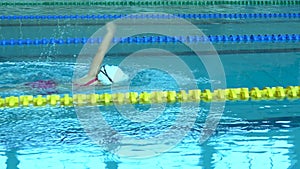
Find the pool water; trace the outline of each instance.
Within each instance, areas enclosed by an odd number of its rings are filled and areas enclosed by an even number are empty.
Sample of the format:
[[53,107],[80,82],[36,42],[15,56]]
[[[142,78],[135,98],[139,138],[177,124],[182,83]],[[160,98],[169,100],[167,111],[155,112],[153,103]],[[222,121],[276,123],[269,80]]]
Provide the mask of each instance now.
[[[73,168],[84,169],[105,168],[109,169],[140,168],[242,168],[300,168],[300,149],[299,145],[300,137],[300,99],[292,100],[244,101],[226,102],[224,111],[218,127],[206,142],[199,144],[199,138],[209,111],[210,103],[200,102],[198,107],[192,107],[188,111],[197,113],[195,122],[184,138],[170,150],[149,158],[135,159],[119,156],[108,151],[94,142],[85,131],[74,107],[40,107],[18,108],[0,108],[0,168],[14,169],[41,168]],[[49,44],[45,45],[0,45],[0,97],[26,95],[46,95],[50,93],[67,94],[72,94],[72,82],[77,59],[84,44]],[[246,87],[300,86],[300,50],[298,41],[283,42],[224,42],[212,43],[219,55],[226,77],[226,84],[228,88]],[[205,7],[197,6],[177,6],[173,8],[157,7],[96,7],[80,6],[76,7],[32,6],[8,7],[0,6],[3,15],[70,15],[127,14],[139,12],[192,13],[280,13],[299,12],[299,6],[239,6],[222,5]],[[0,40],[7,39],[89,37],[109,20],[52,19],[50,20],[36,19],[26,20],[0,20]],[[299,18],[224,19],[187,19],[207,35],[232,35],[299,34],[300,26]],[[184,73],[176,72],[176,77],[186,89],[191,89],[191,81],[195,82],[199,89],[210,89],[211,85],[220,83],[219,79],[211,79],[200,59],[185,46],[179,43],[155,44],[119,44],[109,51],[104,61],[105,64],[119,64],[126,58],[127,54],[143,49],[157,47],[175,53],[190,68],[195,79],[187,78]],[[170,127],[181,110],[180,103],[166,104],[162,114],[153,123],[136,123],[122,117],[115,106],[103,106],[99,107],[108,124],[114,127],[119,133],[136,138],[147,138],[164,131]],[[138,92],[160,90],[180,90],[178,82],[166,72],[154,69],[145,69],[138,67],[123,67],[131,78],[129,90]],[[36,89],[23,85],[28,82],[32,82],[43,79],[55,81],[59,86],[54,89]],[[98,93],[111,92],[110,88],[95,87]],[[148,110],[149,105],[134,105],[137,110]],[[88,64],[79,65],[81,72],[87,72]],[[154,56],[158,58],[158,64],[164,63],[165,56]],[[135,68],[140,68],[138,74],[129,73]],[[156,113],[154,108],[149,113]]]

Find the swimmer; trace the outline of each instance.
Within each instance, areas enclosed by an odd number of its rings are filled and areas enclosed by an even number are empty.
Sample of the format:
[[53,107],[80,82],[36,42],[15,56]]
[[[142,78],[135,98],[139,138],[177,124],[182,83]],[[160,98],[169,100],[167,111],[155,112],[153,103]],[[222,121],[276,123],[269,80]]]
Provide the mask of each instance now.
[[110,22],[106,24],[107,30],[107,32],[95,56],[94,57],[87,75],[81,78],[76,80],[73,82],[76,86],[80,86],[101,85],[111,85],[111,84],[120,82],[128,80],[128,76],[117,66],[109,65],[102,65],[102,62],[113,38],[116,28],[115,24],[112,22]]
[[[116,28],[115,24],[111,22],[106,24],[107,32],[101,44],[98,49],[97,53],[96,53],[90,66],[89,72],[83,77],[74,81],[75,87],[98,85],[104,86],[128,80],[128,76],[117,66],[109,65],[101,65],[106,53],[113,38]],[[52,80],[40,80],[33,82],[26,82],[23,86],[28,88],[38,90],[39,93],[46,94],[51,94],[58,93],[59,89],[64,88],[69,88],[69,85],[65,85],[59,84]]]

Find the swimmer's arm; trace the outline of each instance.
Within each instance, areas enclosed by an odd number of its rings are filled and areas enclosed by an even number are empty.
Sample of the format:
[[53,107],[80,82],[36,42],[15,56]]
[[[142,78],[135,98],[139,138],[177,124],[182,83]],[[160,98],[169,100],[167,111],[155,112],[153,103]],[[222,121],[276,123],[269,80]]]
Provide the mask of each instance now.
[[90,77],[96,77],[98,73],[102,62],[105,55],[106,54],[110,44],[115,32],[115,27],[114,23],[110,22],[106,24],[107,29],[107,33],[104,38],[103,41],[98,49],[98,50],[93,60],[89,70],[88,75]]

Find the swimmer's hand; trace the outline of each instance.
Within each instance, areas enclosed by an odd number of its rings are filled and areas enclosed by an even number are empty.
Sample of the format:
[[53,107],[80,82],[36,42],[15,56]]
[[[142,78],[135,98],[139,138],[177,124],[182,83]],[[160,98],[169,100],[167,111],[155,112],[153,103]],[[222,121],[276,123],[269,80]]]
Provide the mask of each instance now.
[[90,86],[99,84],[98,80],[94,80],[97,78],[93,76],[89,76],[87,75],[79,79],[74,80],[73,83],[75,86]]

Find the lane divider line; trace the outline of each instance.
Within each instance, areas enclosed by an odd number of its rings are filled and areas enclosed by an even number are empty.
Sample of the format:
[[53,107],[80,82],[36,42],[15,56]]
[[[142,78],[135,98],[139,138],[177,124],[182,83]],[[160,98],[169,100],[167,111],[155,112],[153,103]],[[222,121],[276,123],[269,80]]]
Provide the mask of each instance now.
[[[207,42],[218,43],[224,43],[228,42],[233,43],[243,43],[266,42],[270,43],[283,42],[299,42],[300,38],[300,34],[277,34],[267,35],[269,34],[261,35],[255,35],[208,35],[207,37],[203,36],[178,36],[174,37],[164,36],[144,36],[113,38],[113,43],[141,44],[164,43],[176,43],[180,42],[193,43],[203,43]],[[0,46],[11,46],[34,45],[40,45],[57,44],[61,45],[66,44],[87,44],[85,43],[94,44],[99,44],[102,42],[102,38],[88,38],[82,37],[84,38],[65,38],[67,39],[59,38],[44,38],[40,39],[36,38],[34,39],[29,38],[23,39],[18,39],[0,40]]]
[[296,100],[300,100],[300,86],[290,86],[286,87],[279,86],[275,87],[265,87],[261,89],[255,87],[250,89],[248,88],[237,88],[219,89],[212,91],[208,89],[201,90],[199,89],[184,91],[186,90],[176,91],[161,91],[143,92],[139,93],[135,92],[119,93],[105,93],[99,94],[95,93],[89,94],[77,94],[71,97],[69,94],[59,95],[55,94],[49,95],[39,95],[35,96],[31,95],[9,96],[2,98],[0,96],[0,108],[34,107],[51,106],[55,107],[74,106],[109,106],[115,104],[146,104],[165,103],[188,102],[209,102],[232,101],[251,101],[282,100],[287,99]]
[[250,5],[254,6],[281,5],[300,5],[300,1],[298,0],[253,0],[249,1],[241,0],[242,1],[236,0],[208,0],[198,1],[200,0],[191,1],[187,0],[183,1],[182,0],[178,1],[173,1],[175,0],[169,1],[158,0],[150,1],[136,1],[130,0],[132,1],[69,1],[61,2],[63,1],[41,2],[37,1],[33,2],[0,2],[0,6],[189,6],[187,5],[194,6],[200,6],[223,5]]
[[84,20],[93,20],[98,19],[109,20],[122,18],[127,19],[170,19],[180,17],[178,18],[189,19],[263,19],[280,18],[284,18],[286,19],[291,18],[295,19],[296,18],[300,18],[300,13],[228,13],[230,14],[222,13],[209,13],[207,14],[129,14],[131,15],[123,14],[114,14],[92,15],[2,15],[0,16],[0,20],[55,20],[59,19]]

